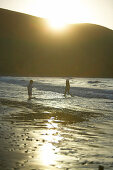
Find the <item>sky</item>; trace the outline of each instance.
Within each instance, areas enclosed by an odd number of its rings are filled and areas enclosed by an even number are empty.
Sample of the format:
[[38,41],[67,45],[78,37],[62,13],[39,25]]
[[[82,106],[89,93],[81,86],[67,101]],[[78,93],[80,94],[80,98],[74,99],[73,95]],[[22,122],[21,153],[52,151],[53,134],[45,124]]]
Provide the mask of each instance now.
[[56,27],[61,27],[69,23],[91,23],[100,25],[104,26],[113,30],[113,0],[0,0],[0,8],[3,8],[11,10],[28,14],[35,16],[46,18],[50,21],[51,26]]

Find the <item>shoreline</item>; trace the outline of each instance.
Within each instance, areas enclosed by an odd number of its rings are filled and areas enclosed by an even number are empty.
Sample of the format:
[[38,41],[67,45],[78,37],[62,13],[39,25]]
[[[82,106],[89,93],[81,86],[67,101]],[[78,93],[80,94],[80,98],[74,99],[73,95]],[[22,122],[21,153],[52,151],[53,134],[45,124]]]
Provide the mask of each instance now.
[[82,113],[91,115],[95,115],[93,116],[100,114],[100,112],[96,112],[92,110],[86,110],[86,108],[82,108],[81,110],[76,109],[76,110],[65,108],[52,107],[41,104],[35,103],[32,102],[32,98],[31,100],[21,101],[22,100],[18,101],[20,100],[17,101],[4,98],[0,98],[0,102],[2,105],[6,105],[14,107],[24,107],[32,109],[34,111],[41,110],[39,111],[43,112],[43,110],[47,110],[51,112],[51,111],[64,112],[72,114],[74,113],[78,113],[78,114]]

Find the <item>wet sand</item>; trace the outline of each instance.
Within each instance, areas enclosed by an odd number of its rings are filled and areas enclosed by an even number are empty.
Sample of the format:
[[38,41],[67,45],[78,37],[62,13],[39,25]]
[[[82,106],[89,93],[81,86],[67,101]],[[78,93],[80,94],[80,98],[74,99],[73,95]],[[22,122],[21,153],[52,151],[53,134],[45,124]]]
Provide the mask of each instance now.
[[83,121],[87,128],[87,123],[90,119],[94,119],[98,115],[84,112],[77,112],[73,114],[71,112],[73,111],[48,108],[45,108],[41,106],[32,108],[24,106],[17,106],[10,104],[4,105],[1,101],[0,108],[0,170],[14,170],[18,169],[27,170],[25,169],[34,170],[49,170],[62,169],[66,170],[70,169],[74,170],[77,169],[77,170],[81,169],[88,170],[86,169],[92,170],[97,169],[100,163],[95,155],[95,161],[90,159],[90,154],[88,154],[90,149],[90,145],[95,143],[95,134],[92,134],[86,131],[85,126],[81,126]]

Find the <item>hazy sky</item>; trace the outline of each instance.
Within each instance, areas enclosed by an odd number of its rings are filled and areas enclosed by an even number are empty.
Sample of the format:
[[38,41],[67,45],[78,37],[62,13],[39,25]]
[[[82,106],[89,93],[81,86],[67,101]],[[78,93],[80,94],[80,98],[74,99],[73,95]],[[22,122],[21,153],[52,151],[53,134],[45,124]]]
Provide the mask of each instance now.
[[83,22],[88,23],[92,23],[102,25],[109,28],[113,29],[113,0],[0,0],[0,8],[3,8],[21,12],[24,13],[41,17],[44,17],[50,19],[54,24],[71,23],[81,23]]

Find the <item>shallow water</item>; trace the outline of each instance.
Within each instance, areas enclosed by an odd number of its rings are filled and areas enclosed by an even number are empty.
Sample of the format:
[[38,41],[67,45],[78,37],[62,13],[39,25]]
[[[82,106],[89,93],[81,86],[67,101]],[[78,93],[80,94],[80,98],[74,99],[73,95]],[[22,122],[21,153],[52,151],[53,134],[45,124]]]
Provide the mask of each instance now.
[[[90,169],[94,170],[98,169],[98,165],[103,165],[107,169],[113,169],[113,117],[113,79],[90,79],[74,78],[70,79],[71,91],[72,97],[68,96],[67,98],[64,98],[65,78],[32,78],[34,81],[34,87],[33,94],[36,98],[32,100],[27,102],[27,91],[26,87],[28,83],[31,78],[13,77],[0,77],[0,102],[7,107],[4,110],[2,107],[5,107],[1,105],[1,111],[2,118],[3,122],[0,121],[0,127],[1,134],[5,131],[6,136],[13,132],[14,133],[11,138],[11,144],[15,137],[17,143],[19,143],[19,146],[13,143],[11,150],[15,148],[14,152],[20,149],[24,153],[30,155],[26,158],[21,159],[23,160],[27,160],[28,163],[24,163],[23,169],[27,167],[39,165],[41,169],[67,169],[65,168],[74,169]],[[1,137],[5,142],[9,144],[9,139],[5,140],[3,134]],[[8,127],[6,126],[5,122],[9,122]]]
[[32,103],[41,104],[45,106],[55,107],[60,108],[65,108],[75,110],[84,110],[98,112],[113,112],[113,79],[106,79],[78,78],[70,78],[70,83],[71,87],[70,91],[73,96],[74,97],[67,96],[66,98],[64,97],[65,83],[65,78],[50,78],[22,77],[0,77],[0,98],[4,98],[9,99],[15,101],[27,102],[27,88],[26,88],[28,84],[30,79],[33,79],[34,81],[33,95],[34,99],[33,98]]

